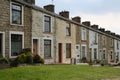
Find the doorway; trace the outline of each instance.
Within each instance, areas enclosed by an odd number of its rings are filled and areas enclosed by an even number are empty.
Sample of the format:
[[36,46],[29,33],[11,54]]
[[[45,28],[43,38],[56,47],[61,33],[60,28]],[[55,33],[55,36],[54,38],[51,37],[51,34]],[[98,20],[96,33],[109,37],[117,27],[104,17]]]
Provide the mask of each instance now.
[[33,39],[33,52],[34,54],[38,54],[38,39]]
[[76,63],[80,63],[80,45],[76,45]]
[[3,53],[3,34],[0,33],[0,55],[4,56],[2,55]]
[[58,43],[58,53],[59,59],[59,63],[62,63],[62,43]]

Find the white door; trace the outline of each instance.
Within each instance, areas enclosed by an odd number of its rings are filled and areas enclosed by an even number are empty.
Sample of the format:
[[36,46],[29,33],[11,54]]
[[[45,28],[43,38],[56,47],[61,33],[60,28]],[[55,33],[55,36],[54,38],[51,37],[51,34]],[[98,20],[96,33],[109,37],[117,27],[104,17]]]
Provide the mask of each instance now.
[[76,63],[80,63],[80,45],[76,45]]

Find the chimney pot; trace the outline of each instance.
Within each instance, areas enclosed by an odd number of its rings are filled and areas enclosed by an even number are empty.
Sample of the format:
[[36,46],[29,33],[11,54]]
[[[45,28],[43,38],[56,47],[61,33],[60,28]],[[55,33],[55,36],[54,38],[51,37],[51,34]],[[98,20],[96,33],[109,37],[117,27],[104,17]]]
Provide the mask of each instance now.
[[49,5],[44,6],[44,10],[45,9],[51,12],[54,12],[54,5],[53,4],[49,4]]
[[63,11],[58,14],[61,16],[69,19],[69,11]]
[[92,28],[97,29],[98,29],[98,25],[95,25],[95,24],[91,26]]
[[91,25],[90,21],[86,21],[81,23],[84,25],[89,26]]
[[76,22],[81,23],[81,17],[77,16],[71,19]]

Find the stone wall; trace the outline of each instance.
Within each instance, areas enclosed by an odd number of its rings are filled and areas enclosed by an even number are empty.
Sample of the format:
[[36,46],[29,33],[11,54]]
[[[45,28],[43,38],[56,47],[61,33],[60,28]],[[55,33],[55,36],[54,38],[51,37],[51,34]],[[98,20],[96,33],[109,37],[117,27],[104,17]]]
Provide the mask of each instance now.
[[24,11],[23,9],[24,14],[23,12],[24,16],[23,18],[24,24],[23,26],[13,25],[10,24],[10,1],[8,0],[1,0],[0,3],[0,11],[1,9],[0,14],[0,31],[6,32],[5,33],[5,56],[7,57],[11,56],[9,55],[10,51],[9,53],[10,48],[9,50],[10,46],[9,45],[9,37],[10,31],[13,31],[24,32],[24,48],[31,48],[31,17],[32,19],[31,14],[31,8],[30,8],[26,6],[24,6]]

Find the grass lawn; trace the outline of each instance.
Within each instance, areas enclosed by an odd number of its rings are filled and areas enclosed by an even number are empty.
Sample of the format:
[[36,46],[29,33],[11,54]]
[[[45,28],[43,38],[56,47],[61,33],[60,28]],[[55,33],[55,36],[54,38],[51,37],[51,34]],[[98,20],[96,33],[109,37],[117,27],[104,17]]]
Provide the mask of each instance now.
[[120,68],[104,67],[94,67],[90,66],[76,65],[57,65],[49,66],[43,65],[45,66],[30,66],[24,67],[12,68],[8,69],[0,70],[0,80],[96,80],[116,78],[120,77]]

